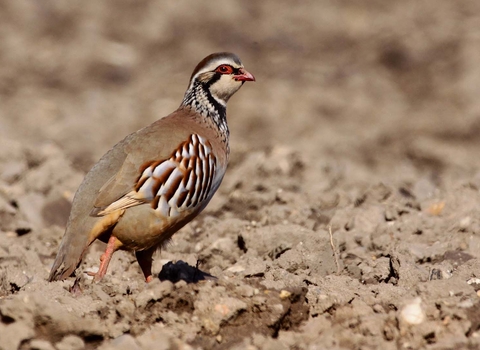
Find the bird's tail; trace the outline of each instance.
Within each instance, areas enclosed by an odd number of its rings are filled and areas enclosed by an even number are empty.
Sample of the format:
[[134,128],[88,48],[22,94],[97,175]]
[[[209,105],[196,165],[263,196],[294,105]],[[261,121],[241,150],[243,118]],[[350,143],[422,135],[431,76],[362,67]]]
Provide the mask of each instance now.
[[67,229],[62,241],[48,278],[48,281],[62,280],[67,278],[73,274],[81,262],[88,246],[88,234],[72,234],[71,228],[67,226]]

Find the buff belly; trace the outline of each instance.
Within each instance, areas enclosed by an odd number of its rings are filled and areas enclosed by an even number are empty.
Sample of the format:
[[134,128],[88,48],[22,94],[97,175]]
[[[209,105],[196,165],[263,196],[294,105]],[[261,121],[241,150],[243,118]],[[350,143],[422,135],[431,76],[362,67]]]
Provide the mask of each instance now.
[[199,211],[193,211],[185,212],[175,218],[160,216],[158,212],[150,208],[147,211],[146,204],[134,207],[128,208],[113,229],[111,234],[117,238],[123,245],[120,249],[126,250],[139,251],[148,249],[154,247],[160,247],[170,239],[172,235],[197,215]]

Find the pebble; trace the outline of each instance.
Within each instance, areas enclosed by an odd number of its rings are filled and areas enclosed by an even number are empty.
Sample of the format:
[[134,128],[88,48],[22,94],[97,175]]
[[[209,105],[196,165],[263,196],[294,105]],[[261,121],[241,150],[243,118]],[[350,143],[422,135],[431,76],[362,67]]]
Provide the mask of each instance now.
[[39,339],[34,339],[36,340],[32,340],[29,345],[31,350],[55,350],[55,349],[52,344],[48,341]]
[[465,230],[470,226],[471,222],[471,217],[469,216],[465,216],[467,217],[462,218],[459,223],[459,229],[461,230]]
[[400,313],[400,320],[410,325],[418,325],[422,323],[425,319],[425,313],[421,305],[422,301],[419,296],[411,301],[403,307]]
[[385,310],[382,305],[378,304],[374,304],[376,305],[373,305],[373,309],[375,313],[385,313]]
[[282,290],[279,295],[280,298],[282,299],[286,299],[290,297],[291,295],[291,293],[290,292],[286,290]]
[[61,350],[78,350],[83,349],[85,348],[85,344],[83,340],[79,337],[74,335],[67,335],[59,342],[55,344],[56,349]]
[[467,280],[467,284],[471,285],[474,284],[480,284],[480,278],[472,277],[474,278],[469,278],[471,279]]
[[107,345],[104,349],[102,346],[102,350],[108,350],[112,349],[119,350],[140,350],[140,348],[134,337],[129,334],[124,334],[112,340],[109,345]]

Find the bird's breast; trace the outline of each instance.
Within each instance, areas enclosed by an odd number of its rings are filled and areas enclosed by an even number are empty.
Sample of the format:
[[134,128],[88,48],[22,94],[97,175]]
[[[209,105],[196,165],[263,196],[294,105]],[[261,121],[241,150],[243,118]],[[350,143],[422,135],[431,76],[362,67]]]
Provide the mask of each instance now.
[[218,188],[225,172],[225,167],[221,165],[209,141],[205,138],[197,134],[191,134],[185,142],[181,143],[168,159],[148,162],[140,169],[141,173],[135,185],[134,193],[128,195],[137,201],[143,200],[143,204],[128,207],[112,233],[130,249],[137,250],[160,244],[164,240],[189,221],[204,209]]

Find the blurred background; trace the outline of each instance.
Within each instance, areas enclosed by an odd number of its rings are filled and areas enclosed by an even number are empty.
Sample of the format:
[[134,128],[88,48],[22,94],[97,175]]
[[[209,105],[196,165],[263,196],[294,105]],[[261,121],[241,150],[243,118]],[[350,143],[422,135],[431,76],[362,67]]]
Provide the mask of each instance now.
[[[396,1],[259,1],[182,1],[168,2],[157,0],[66,1],[62,0],[1,0],[0,8],[0,138],[36,146],[50,142],[62,149],[75,168],[84,172],[104,153],[124,136],[174,111],[181,101],[193,68],[205,56],[216,51],[232,51],[239,55],[247,69],[256,76],[257,82],[246,86],[230,102],[228,111],[232,142],[232,167],[250,151],[283,145],[299,153],[311,167],[313,179],[326,161],[353,162],[366,171],[365,179],[395,177],[400,172],[406,178],[424,173],[434,177],[443,172],[476,172],[479,164],[478,153],[480,123],[480,2],[474,0],[454,1],[418,0]],[[12,147],[10,142],[0,154],[4,164],[11,157]]]

